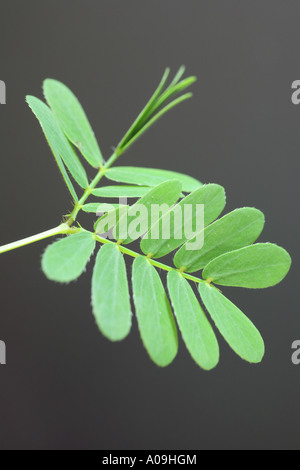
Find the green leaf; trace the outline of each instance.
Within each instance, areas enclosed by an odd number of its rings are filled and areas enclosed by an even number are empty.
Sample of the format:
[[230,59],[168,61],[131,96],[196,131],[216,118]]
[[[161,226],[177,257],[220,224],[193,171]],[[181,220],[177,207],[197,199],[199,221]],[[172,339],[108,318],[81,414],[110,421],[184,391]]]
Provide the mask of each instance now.
[[186,346],[196,363],[205,370],[211,370],[219,363],[219,348],[217,340],[213,330],[204,313],[188,281],[181,276],[177,271],[170,271],[168,274],[168,288],[175,315]]
[[262,361],[265,351],[264,342],[259,332],[250,320],[231,302],[214,287],[204,283],[200,283],[199,289],[202,300],[221,334],[238,356],[251,363],[258,363]]
[[122,244],[128,244],[142,236],[146,232],[147,232],[151,224],[151,215],[153,206],[162,204],[168,208],[177,202],[180,196],[182,187],[180,182],[176,180],[171,180],[160,184],[153,188],[133,205],[129,207],[127,212],[122,216],[114,232],[115,239],[122,240]]
[[98,253],[92,279],[92,301],[93,311],[99,328],[103,335],[112,341],[119,341],[123,339],[128,335],[131,328],[131,310],[126,268],[123,256],[116,245],[110,243],[103,246]]
[[126,145],[138,131],[141,127],[142,121],[143,123],[146,116],[158,97],[165,86],[170,72],[170,68],[166,68],[162,78],[157,88],[146,105],[136,119],[119,144],[117,148],[124,148]]
[[[224,208],[226,201],[224,188],[215,184],[209,184],[199,188],[183,199],[173,208],[164,215],[152,226],[147,235],[141,242],[141,250],[146,254],[151,254],[153,258],[160,258],[173,251],[185,242],[188,238],[188,231],[197,232],[197,224],[201,222],[195,209],[198,204],[204,206],[204,225],[209,224],[218,217]],[[186,211],[183,207],[190,205],[190,211]],[[167,227],[170,228],[169,233],[165,233]],[[203,231],[203,224],[199,228]]]
[[153,112],[158,110],[164,103],[176,95],[192,85],[197,79],[197,78],[193,76],[194,77],[189,77],[176,84],[165,90],[163,94],[157,100],[151,111]]
[[95,248],[95,241],[91,232],[80,232],[57,241],[47,247],[42,258],[42,269],[48,279],[63,283],[67,283],[75,280],[83,273],[88,262]]
[[[147,108],[140,119],[138,127],[135,128],[135,133],[141,129],[155,114],[155,113],[163,104],[167,102],[170,97],[176,93],[175,89],[180,88],[177,86],[182,84],[179,91],[181,91],[191,85],[195,81],[195,77],[190,77],[186,79],[179,83],[180,80],[185,71],[185,67],[181,66],[178,71],[169,85],[165,88],[166,83],[169,73],[170,69],[167,69],[159,88],[154,96],[155,98],[149,104]],[[174,89],[175,93],[172,93]]]
[[172,171],[148,168],[136,167],[127,167],[114,167],[106,171],[105,175],[108,179],[122,183],[133,184],[148,186],[154,186],[171,179],[178,179],[182,184],[182,192],[191,192],[202,186],[202,183],[190,176]]
[[177,73],[169,86],[165,87],[169,74],[170,70],[167,68],[158,87],[147,104],[137,118],[118,145],[117,152],[121,150],[124,152],[133,143],[162,116],[178,104],[190,98],[193,94],[189,93],[180,96],[172,101],[170,100],[193,84],[196,79],[195,77],[189,77],[179,82],[186,68],[181,67]]
[[169,85],[168,87],[169,89],[177,84],[180,80],[184,74],[186,69],[186,68],[183,64],[179,69],[177,73],[175,75],[173,79]]
[[62,83],[56,80],[50,79],[46,79],[44,82],[44,91],[45,97],[61,127],[68,138],[80,151],[86,160],[94,167],[99,168],[103,162],[103,159],[98,144],[86,115],[81,105],[76,97],[71,90]]
[[70,172],[73,177],[81,187],[86,188],[88,185],[88,181],[86,173],[78,157],[57,123],[52,112],[48,106],[39,99],[32,96],[27,96],[27,101],[29,106],[39,121],[41,126],[59,167],[69,188],[71,193],[75,192],[73,187],[68,177],[64,167],[61,163],[62,160]]
[[124,186],[120,185],[118,186],[108,186],[95,189],[92,193],[93,195],[99,197],[116,198],[137,198],[141,197],[150,191],[148,186]]
[[[175,267],[182,268],[187,272],[195,272],[206,266],[210,261],[224,253],[249,245],[255,242],[263,230],[265,218],[262,212],[254,208],[240,208],[226,215],[204,229],[204,247],[200,250],[188,250],[186,244],[177,252],[174,258]],[[193,242],[193,238],[190,242]]]
[[192,93],[187,93],[179,97],[157,111],[156,114],[154,113],[153,117],[148,119],[147,121],[139,131],[132,137],[130,141],[123,146],[122,149],[123,152],[137,140],[157,121],[164,115],[179,104],[189,99],[193,96]]
[[112,210],[112,208],[119,208],[120,206],[119,204],[99,203],[89,203],[82,206],[82,210],[87,213],[106,213]]
[[170,364],[174,359],[177,353],[178,347],[178,342],[176,326],[166,294],[160,278],[157,272],[145,257],[139,257],[134,260],[132,277],[133,289],[133,294],[139,328],[142,340],[149,355],[154,362],[159,366],[164,367]]
[[251,288],[264,288],[273,286],[281,282],[285,277],[289,271],[291,264],[291,258],[287,251],[277,245],[269,243],[263,243],[246,247],[223,255],[217,258],[207,265],[203,272],[204,279],[211,279],[215,283],[220,285],[229,286]]

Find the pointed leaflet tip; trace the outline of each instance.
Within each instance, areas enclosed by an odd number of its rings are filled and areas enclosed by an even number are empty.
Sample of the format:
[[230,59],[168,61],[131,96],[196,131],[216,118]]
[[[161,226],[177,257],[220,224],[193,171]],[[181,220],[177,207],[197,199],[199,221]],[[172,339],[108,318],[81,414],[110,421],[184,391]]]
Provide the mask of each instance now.
[[178,70],[172,81],[169,86],[169,88],[172,87],[177,84],[185,72],[186,68],[183,64]]

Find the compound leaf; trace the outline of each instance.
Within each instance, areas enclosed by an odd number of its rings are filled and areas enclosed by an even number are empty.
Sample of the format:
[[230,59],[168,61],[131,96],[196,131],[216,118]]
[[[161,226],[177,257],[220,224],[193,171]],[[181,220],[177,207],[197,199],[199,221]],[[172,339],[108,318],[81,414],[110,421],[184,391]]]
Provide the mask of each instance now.
[[196,363],[205,370],[211,370],[219,363],[219,348],[217,340],[213,330],[202,309],[188,281],[181,276],[177,271],[170,271],[168,274],[168,288],[172,304],[177,321],[186,346]]
[[217,258],[207,265],[203,272],[204,279],[211,279],[215,283],[219,285],[250,288],[265,288],[273,286],[281,282],[287,274],[291,265],[291,258],[286,250],[274,244],[268,243],[260,243],[227,253]]
[[[251,244],[255,242],[263,230],[265,218],[262,212],[254,208],[241,208],[229,213],[204,229],[204,247],[200,250],[189,250],[185,243],[176,254],[174,258],[174,263],[176,267],[180,268],[184,267],[184,270],[188,272],[194,272],[199,270],[206,266],[210,261],[225,253]],[[193,242],[194,238],[188,242]]]
[[94,167],[99,168],[103,162],[103,159],[96,138],[85,113],[81,105],[76,97],[70,89],[62,83],[56,80],[50,79],[46,79],[44,82],[44,91],[45,97],[49,105],[52,109],[56,118],[67,137],[80,151],[86,160]]
[[[60,164],[62,160],[76,181],[82,188],[86,188],[88,185],[88,181],[86,173],[79,159],[74,150],[60,128],[52,112],[48,106],[36,97],[31,96],[27,96],[27,103],[39,121],[43,131],[53,153],[59,167],[65,179],[66,172],[64,166]],[[69,186],[68,182],[66,181],[67,185]]]
[[[199,188],[180,201],[177,205],[161,217],[150,229],[141,242],[141,250],[146,254],[151,254],[153,258],[158,258],[162,257],[176,249],[192,236],[192,233],[203,230],[203,226],[207,225],[217,218],[225,207],[226,200],[224,188],[215,184],[209,184]],[[204,216],[202,222],[200,216],[197,211],[197,205],[204,205],[200,210]]]
[[137,198],[141,197],[150,191],[148,186],[132,186],[120,185],[118,186],[108,186],[100,188],[93,190],[92,194],[97,197],[118,198]]
[[48,279],[63,283],[67,283],[76,280],[83,272],[95,248],[96,243],[91,233],[89,232],[80,232],[57,241],[47,247],[42,258],[42,269]]
[[202,183],[190,176],[172,171],[148,168],[130,167],[117,167],[111,168],[106,171],[105,176],[110,180],[123,183],[150,186],[154,186],[171,179],[178,179],[182,184],[182,191],[189,193],[202,186]]
[[217,290],[216,288],[205,283],[200,283],[199,289],[202,300],[221,334],[238,356],[251,363],[261,363],[265,352],[264,342],[259,332],[250,320],[244,315],[242,311]]
[[159,366],[164,367],[170,364],[174,359],[177,353],[178,347],[178,340],[176,326],[166,294],[160,278],[156,270],[145,257],[140,256],[134,260],[132,277],[133,289],[133,294],[139,328],[142,340],[149,355],[154,362]]
[[99,328],[103,335],[112,341],[119,341],[123,339],[128,335],[131,328],[131,318],[132,318],[126,268],[123,256],[118,247],[110,243],[103,246],[100,250],[97,256],[92,279],[92,301],[93,311]]
[[177,180],[171,180],[160,184],[157,186],[151,189],[140,199],[133,205],[128,208],[128,212],[123,215],[118,223],[114,232],[115,239],[122,240],[122,243],[126,244],[130,243],[145,234],[148,230],[151,224],[153,206],[163,204],[165,211],[169,210],[169,207],[176,203],[180,196],[182,187],[180,182]]

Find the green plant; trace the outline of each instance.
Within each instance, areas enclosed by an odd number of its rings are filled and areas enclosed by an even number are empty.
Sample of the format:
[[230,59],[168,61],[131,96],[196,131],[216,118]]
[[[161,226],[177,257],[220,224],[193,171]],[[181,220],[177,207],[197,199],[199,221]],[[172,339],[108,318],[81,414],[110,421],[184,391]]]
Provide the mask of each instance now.
[[[168,68],[158,87],[148,103],[118,145],[110,158],[105,162],[84,111],[73,93],[62,83],[49,79],[44,82],[44,93],[48,106],[37,98],[28,95],[27,102],[39,121],[67,186],[74,201],[74,208],[58,227],[21,241],[0,247],[1,253],[53,236],[66,235],[63,239],[56,241],[47,248],[42,259],[42,269],[49,279],[64,283],[77,279],[83,272],[98,243],[102,245],[97,255],[92,280],[92,304],[96,321],[102,333],[113,342],[124,339],[130,331],[132,318],[127,274],[123,254],[134,258],[132,273],[133,296],[138,324],[143,342],[152,360],[160,366],[168,366],[176,356],[178,347],[177,328],[163,284],[156,268],[168,272],[167,283],[171,304],[186,346],[194,360],[205,370],[213,369],[219,361],[219,347],[214,331],[205,314],[189,281],[195,282],[198,286],[201,299],[220,333],[239,356],[250,363],[259,363],[264,355],[264,343],[259,332],[246,316],[220,292],[216,286],[233,286],[251,288],[265,288],[279,283],[288,273],[291,263],[290,255],[282,248],[270,243],[255,243],[264,228],[264,215],[255,208],[240,208],[218,219],[226,204],[224,188],[215,184],[204,185],[194,178],[171,171],[132,167],[112,167],[118,158],[153,124],[169,110],[192,95],[184,91],[195,81],[195,77],[182,79],[185,68],[181,67],[172,82],[167,86]],[[111,204],[87,201],[91,195],[97,198],[135,197],[148,208],[155,203],[165,203],[169,205],[204,204],[204,246],[197,250],[188,250],[188,244],[194,240],[178,236],[173,207],[152,226],[148,225],[148,238],[143,238],[140,245],[141,253],[134,252],[126,246],[137,238],[132,236],[119,239],[117,231],[124,213],[130,220],[134,219],[135,204],[128,206],[114,205],[118,218],[110,224]],[[92,213],[99,211],[105,213],[99,222],[107,222],[106,229],[114,229],[115,241],[108,240],[95,229],[89,231],[78,225],[77,218],[81,210]],[[75,147],[89,164],[98,169],[95,177],[90,183]],[[172,220],[170,236],[166,240],[162,235],[162,223],[168,215]],[[158,259],[178,249],[174,258],[174,267],[161,263]],[[111,186],[97,187],[102,177],[119,184]],[[83,195],[78,199],[71,177],[84,190]],[[193,274],[202,270],[202,279]],[[192,224],[197,223],[196,215],[192,215]],[[158,237],[150,236],[156,230]]]

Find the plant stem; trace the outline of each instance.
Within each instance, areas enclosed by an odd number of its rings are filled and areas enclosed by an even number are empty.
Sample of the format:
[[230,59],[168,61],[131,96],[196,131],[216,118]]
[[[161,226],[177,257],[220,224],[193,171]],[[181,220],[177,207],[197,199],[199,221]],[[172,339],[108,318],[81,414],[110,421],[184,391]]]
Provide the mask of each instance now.
[[75,206],[73,210],[64,223],[57,227],[41,233],[0,247],[0,254],[28,245],[47,238],[61,234],[68,234],[75,233],[79,230],[76,228],[72,228],[72,226],[76,220],[77,216],[86,200],[91,195],[93,190],[104,175],[106,170],[111,167],[111,166],[121,154],[124,151],[118,150],[113,153],[104,166],[100,168],[97,174],[83,194],[81,198]]
[[95,233],[93,234],[95,239],[95,240],[103,244],[113,244],[117,246],[121,252],[125,254],[134,258],[141,256],[146,257],[149,262],[152,265],[158,268],[168,272],[173,271],[179,272],[183,277],[189,280],[193,281],[197,283],[203,283],[207,282],[205,281],[204,280],[188,274],[177,269],[164,264],[150,258],[149,257],[133,251],[117,243],[101,237]]
[[73,210],[69,216],[66,222],[69,227],[75,222],[78,214],[88,198],[99,182],[105,174],[106,170],[110,168],[123,152],[121,149],[117,149],[111,156],[107,161],[104,166],[100,167],[100,168],[97,174],[83,194],[81,198],[75,206]]
[[89,196],[91,195],[93,190],[104,175],[106,170],[111,167],[111,166],[124,151],[121,149],[117,149],[111,156],[107,161],[105,165],[100,168],[97,174],[83,194],[81,198],[75,206],[71,214],[67,218],[65,222],[57,227],[49,230],[21,240],[11,243],[6,245],[0,246],[0,254],[11,251],[18,248],[37,242],[50,237],[62,234],[73,234],[81,230],[81,229],[73,227],[72,226],[76,219],[79,212]]
[[65,222],[57,227],[49,230],[21,240],[6,245],[0,246],[0,254],[28,245],[47,238],[58,235],[63,234],[69,234],[73,233],[78,229],[73,229],[69,227]]
[[[97,174],[83,194],[81,198],[75,206],[73,210],[66,220],[66,224],[69,229],[71,229],[71,227],[76,220],[78,214],[82,208],[88,198],[99,182],[105,174],[106,170],[110,168],[113,164],[125,150],[128,150],[126,145],[123,149],[119,146],[107,161],[105,165],[100,168]],[[139,256],[143,256],[148,259],[149,263],[154,266],[167,272],[171,271],[175,271],[179,272],[185,278],[189,280],[193,281],[197,283],[202,283],[206,281],[198,278],[176,269],[154,260],[151,258],[133,251],[117,243],[101,237],[94,233],[94,239],[103,244],[107,244],[111,243],[117,246],[121,252],[136,259]],[[80,231],[82,229],[76,229]],[[131,144],[130,142],[128,146]]]

